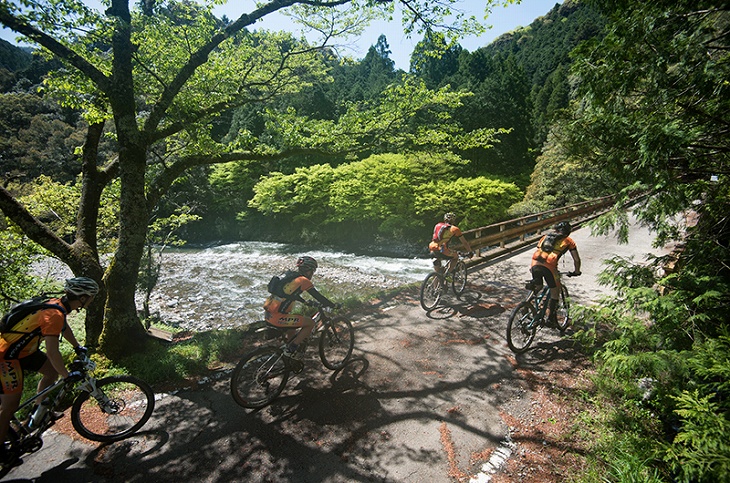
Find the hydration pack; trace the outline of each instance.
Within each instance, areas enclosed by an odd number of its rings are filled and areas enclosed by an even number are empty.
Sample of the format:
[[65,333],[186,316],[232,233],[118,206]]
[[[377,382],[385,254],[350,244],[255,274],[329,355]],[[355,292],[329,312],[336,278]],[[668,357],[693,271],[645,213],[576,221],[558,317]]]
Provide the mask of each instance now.
[[38,296],[17,304],[11,307],[8,313],[5,314],[0,321],[0,333],[13,332],[14,327],[20,322],[28,316],[40,310],[52,308],[61,311],[65,317],[66,311],[61,305],[48,303],[48,298],[43,296]]
[[299,273],[295,271],[290,270],[278,276],[273,276],[267,284],[267,288],[268,292],[274,295],[282,298],[286,298],[290,296],[284,292],[284,286],[289,283],[300,275]]
[[545,236],[542,241],[538,244],[538,248],[543,251],[549,253],[554,252],[555,248],[559,241],[565,238],[565,235],[557,233],[550,233]]

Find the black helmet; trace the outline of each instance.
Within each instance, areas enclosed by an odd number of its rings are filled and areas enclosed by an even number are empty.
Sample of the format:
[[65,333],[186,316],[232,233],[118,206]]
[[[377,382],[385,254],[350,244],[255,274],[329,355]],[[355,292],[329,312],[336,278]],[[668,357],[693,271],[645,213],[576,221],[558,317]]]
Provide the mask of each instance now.
[[318,267],[318,265],[315,259],[309,256],[303,256],[298,259],[296,265],[298,268],[300,273],[311,270],[311,271],[315,271]]
[[78,297],[85,296],[95,296],[99,291],[99,286],[93,279],[86,277],[77,277],[68,279],[65,282],[64,291],[68,294]]
[[454,223],[456,220],[456,214],[451,212],[449,212],[444,215],[444,221],[448,223]]
[[560,233],[566,236],[569,235],[572,231],[572,227],[570,223],[566,221],[561,221],[563,222],[559,222],[555,227],[555,230]]

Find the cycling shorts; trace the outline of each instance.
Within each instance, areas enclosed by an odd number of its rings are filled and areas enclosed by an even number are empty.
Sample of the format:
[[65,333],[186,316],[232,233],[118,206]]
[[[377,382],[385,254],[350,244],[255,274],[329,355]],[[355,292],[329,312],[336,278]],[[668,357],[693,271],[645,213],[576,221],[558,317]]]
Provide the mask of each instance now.
[[308,322],[313,323],[313,319],[304,315],[297,315],[265,311],[265,321],[270,324],[276,327],[289,328],[296,328],[303,327]]
[[554,288],[558,287],[558,281],[554,274],[549,268],[542,265],[535,265],[531,267],[531,271],[534,281],[538,282],[538,285],[542,285],[543,279],[549,288]]
[[23,371],[28,370],[38,372],[48,359],[45,353],[41,351],[36,351],[29,356],[19,359],[14,359],[6,360],[0,356],[0,394],[14,394],[22,392],[23,384]]
[[435,242],[431,242],[429,246],[430,251],[432,257],[442,260],[450,260],[454,258],[458,255],[458,252],[452,250],[446,245],[439,245]]

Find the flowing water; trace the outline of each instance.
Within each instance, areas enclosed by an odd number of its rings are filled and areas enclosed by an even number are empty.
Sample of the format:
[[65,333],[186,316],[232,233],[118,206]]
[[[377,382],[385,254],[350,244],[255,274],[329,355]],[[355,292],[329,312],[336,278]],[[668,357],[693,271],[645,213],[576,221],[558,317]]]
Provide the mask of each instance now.
[[161,275],[150,302],[151,311],[158,314],[164,323],[183,329],[198,331],[216,328],[232,328],[262,319],[263,315],[262,305],[267,296],[266,285],[271,277],[293,267],[298,257],[307,254],[317,259],[320,266],[312,280],[319,291],[337,301],[347,297],[368,294],[422,280],[432,267],[430,259],[420,258],[409,259],[359,255],[343,252],[306,250],[292,245],[263,242],[238,242],[207,248],[187,248],[167,249],[163,254]]

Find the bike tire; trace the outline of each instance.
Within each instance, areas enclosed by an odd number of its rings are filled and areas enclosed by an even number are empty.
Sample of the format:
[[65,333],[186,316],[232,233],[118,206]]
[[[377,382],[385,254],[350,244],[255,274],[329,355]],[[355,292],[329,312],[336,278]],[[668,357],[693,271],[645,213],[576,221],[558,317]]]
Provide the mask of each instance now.
[[516,306],[511,315],[507,327],[507,342],[510,349],[516,353],[523,353],[528,350],[534,340],[538,324],[535,320],[537,316],[536,310],[532,304],[528,302],[522,302]]
[[570,313],[570,302],[568,290],[566,286],[561,283],[561,290],[559,303],[557,311],[558,328],[562,336],[566,330],[569,326],[571,322]]
[[457,296],[461,296],[464,292],[467,282],[467,267],[465,263],[461,260],[457,262],[457,263],[454,271],[452,275],[452,287],[453,291]]
[[320,358],[325,367],[332,370],[336,370],[342,368],[351,357],[354,346],[354,330],[352,324],[347,318],[337,316],[333,318],[323,327],[319,341],[319,352]]
[[92,441],[105,442],[118,441],[130,436],[139,430],[151,417],[155,404],[155,398],[154,391],[145,381],[129,375],[118,375],[96,380],[96,388],[103,392],[108,401],[102,404],[88,392],[84,391],[75,399],[71,411],[71,419],[74,429],[82,436]]
[[436,272],[432,272],[427,275],[422,284],[420,292],[420,304],[424,310],[429,311],[438,305],[439,302],[443,293],[443,286],[445,285],[445,281],[442,275]]
[[271,346],[260,348],[248,354],[237,364],[232,373],[230,387],[232,396],[235,402],[245,408],[256,409],[264,407],[269,404],[280,395],[287,383],[290,375],[290,370],[285,361],[281,349]]

